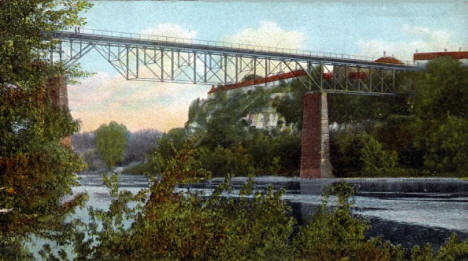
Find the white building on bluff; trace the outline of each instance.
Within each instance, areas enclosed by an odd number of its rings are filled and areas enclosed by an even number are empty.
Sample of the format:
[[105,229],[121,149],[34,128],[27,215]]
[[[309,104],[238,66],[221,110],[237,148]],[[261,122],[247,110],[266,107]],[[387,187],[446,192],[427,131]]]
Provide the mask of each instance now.
[[[267,92],[267,104],[260,109],[254,112],[251,112],[242,119],[249,123],[251,127],[262,129],[273,129],[279,126],[283,128],[287,128],[284,123],[286,123],[284,117],[280,115],[272,104],[275,99],[279,99],[291,95],[288,93],[274,92],[274,89],[278,88],[283,81],[289,81],[298,76],[305,75],[304,71],[300,70],[301,71],[296,71],[273,76],[265,78],[247,79],[241,82],[234,84],[218,86],[216,88],[214,85],[208,93],[208,99],[213,98],[216,92],[225,92],[228,97],[235,93],[241,93],[247,95],[249,95],[260,88]],[[190,124],[189,127],[194,127],[195,125]],[[201,101],[202,105],[205,101]]]

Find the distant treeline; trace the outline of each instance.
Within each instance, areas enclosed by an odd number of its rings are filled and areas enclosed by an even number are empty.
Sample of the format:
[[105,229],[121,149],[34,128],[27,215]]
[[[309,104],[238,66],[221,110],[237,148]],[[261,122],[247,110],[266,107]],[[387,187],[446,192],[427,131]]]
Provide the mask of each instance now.
[[[160,138],[162,134],[160,131],[152,129],[146,129],[134,132],[128,132],[127,138],[128,140],[128,145],[126,150],[124,153],[124,160],[117,162],[117,166],[122,166],[127,165],[133,162],[144,162],[147,154],[156,146],[158,138]],[[88,170],[94,170],[105,169],[106,167],[105,163],[99,158],[97,150],[96,138],[96,134],[93,130],[92,132],[86,132],[74,134],[72,137],[72,148],[78,153],[88,166]]]

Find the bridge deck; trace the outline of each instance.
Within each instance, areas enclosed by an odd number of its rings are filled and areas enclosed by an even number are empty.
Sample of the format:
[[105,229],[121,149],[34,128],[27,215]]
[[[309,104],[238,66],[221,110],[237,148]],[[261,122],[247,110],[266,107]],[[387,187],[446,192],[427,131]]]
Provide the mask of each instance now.
[[[417,69],[414,65],[385,64],[375,62],[368,57],[367,60],[360,56],[326,53],[322,55],[307,51],[281,48],[265,47],[260,47],[251,45],[233,44],[229,44],[220,42],[197,40],[186,39],[170,37],[163,37],[135,34],[128,34],[128,36],[124,36],[83,32],[78,33],[66,31],[57,31],[52,34],[52,37],[58,39],[84,41],[90,41],[101,44],[112,44],[154,47],[175,48],[196,51],[206,51],[214,53],[221,53],[233,55],[240,55],[250,57],[264,57],[281,60],[309,61],[310,62],[328,65],[343,65],[379,69],[409,71]],[[156,38],[151,40],[150,36]],[[106,31],[96,31],[99,32],[108,32]]]

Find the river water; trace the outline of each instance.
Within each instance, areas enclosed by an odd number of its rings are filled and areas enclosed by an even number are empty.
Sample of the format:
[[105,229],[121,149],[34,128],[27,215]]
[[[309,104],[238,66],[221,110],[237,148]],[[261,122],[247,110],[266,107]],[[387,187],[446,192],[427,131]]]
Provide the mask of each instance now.
[[[397,193],[398,191],[384,191],[380,189],[375,189],[373,183],[382,183],[381,179],[370,182],[373,193],[361,193],[354,197],[355,204],[353,208],[354,213],[370,221],[372,228],[368,235],[373,236],[381,235],[386,239],[408,246],[422,243],[427,241],[436,246],[440,245],[448,238],[451,233],[456,233],[462,238],[468,239],[468,192],[463,186],[460,193],[456,193],[454,187],[449,185],[446,189],[455,192],[453,193],[428,191],[424,187],[424,193]],[[309,218],[321,203],[322,198],[316,189],[310,189],[318,184],[326,185],[328,181],[306,181],[295,178],[262,177],[255,180],[255,187],[259,190],[263,189],[268,185],[272,185],[276,188],[285,188],[286,192],[283,197],[292,208],[293,214],[300,224]],[[80,173],[79,177],[81,186],[73,187],[73,193],[86,192],[89,196],[87,207],[91,206],[95,208],[107,208],[112,200],[107,189],[103,184],[101,173]],[[134,193],[149,186],[149,181],[147,177],[138,175],[125,175],[119,174],[119,187]],[[191,189],[204,191],[208,195],[220,181],[218,178],[217,182],[183,188],[179,190]],[[74,214],[73,218],[79,218],[84,221],[88,221],[87,209],[81,209]],[[233,179],[234,192],[228,196],[236,196],[239,185],[245,183],[245,179]],[[37,239],[31,246],[32,251],[37,253],[43,241]],[[437,180],[443,184],[454,181]],[[390,187],[391,190],[404,190],[397,187]],[[349,182],[356,182],[354,179]]]

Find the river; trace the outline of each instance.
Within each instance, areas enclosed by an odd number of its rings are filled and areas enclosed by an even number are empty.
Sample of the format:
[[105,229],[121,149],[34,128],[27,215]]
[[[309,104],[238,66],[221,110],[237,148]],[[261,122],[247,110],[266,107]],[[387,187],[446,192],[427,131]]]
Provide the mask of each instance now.
[[[428,241],[436,246],[442,245],[451,233],[457,233],[461,238],[468,239],[468,181],[463,181],[456,179],[347,179],[346,181],[354,184],[360,187],[360,191],[354,198],[355,204],[352,210],[356,214],[370,221],[372,227],[369,232],[370,236],[382,235],[385,239],[402,244],[407,247]],[[286,192],[283,197],[292,208],[293,214],[300,224],[309,218],[321,202],[321,190],[328,185],[338,180],[327,179],[319,180],[302,180],[298,178],[270,177],[260,177],[255,179],[255,189],[261,190],[271,185],[277,188],[284,188]],[[97,208],[107,208],[112,200],[107,189],[103,184],[100,173],[80,173],[79,177],[81,186],[73,187],[73,193],[85,192],[90,196],[86,206]],[[119,187],[134,193],[149,186],[149,179],[144,176],[119,174]],[[206,183],[193,185],[179,189],[203,190],[207,195],[222,180],[218,178]],[[238,189],[246,182],[246,178],[233,178],[234,192],[227,196],[235,196]],[[87,209],[81,209],[74,214],[73,218],[79,218],[86,222],[88,218]],[[43,241],[36,240],[35,244],[31,244],[31,248],[36,254]]]

